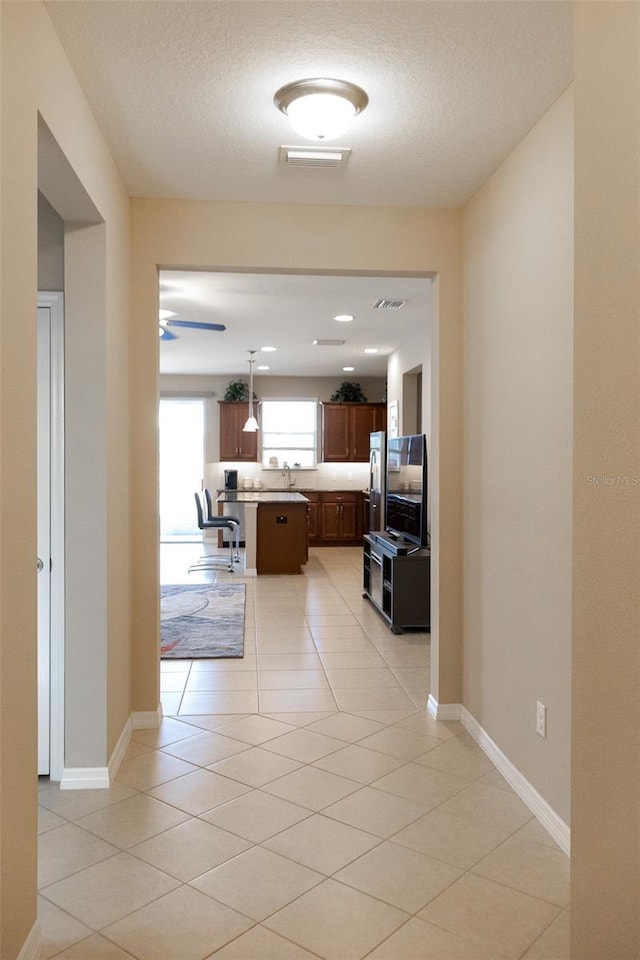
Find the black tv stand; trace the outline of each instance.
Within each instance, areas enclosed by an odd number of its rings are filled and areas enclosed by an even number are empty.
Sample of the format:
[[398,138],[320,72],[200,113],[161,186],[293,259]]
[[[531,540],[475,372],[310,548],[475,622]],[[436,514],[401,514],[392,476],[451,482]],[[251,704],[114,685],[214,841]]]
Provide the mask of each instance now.
[[394,552],[398,556],[405,556],[415,548],[415,544],[408,541],[399,535],[386,530],[385,532],[377,532],[371,535],[387,549]]
[[403,540],[396,541],[386,533],[371,533],[364,537],[363,577],[364,597],[370,600],[380,614],[387,622],[393,634],[401,634],[404,628],[430,629],[430,552]]

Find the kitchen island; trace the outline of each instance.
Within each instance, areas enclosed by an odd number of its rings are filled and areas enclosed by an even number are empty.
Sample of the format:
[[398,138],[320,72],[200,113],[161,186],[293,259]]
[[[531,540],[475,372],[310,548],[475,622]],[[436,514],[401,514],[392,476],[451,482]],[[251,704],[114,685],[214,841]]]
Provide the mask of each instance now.
[[278,491],[227,491],[220,492],[217,501],[219,515],[234,515],[234,505],[243,504],[245,513],[245,575],[250,576],[272,574],[300,574],[302,565],[308,560],[308,532],[307,521],[308,499],[298,492]]

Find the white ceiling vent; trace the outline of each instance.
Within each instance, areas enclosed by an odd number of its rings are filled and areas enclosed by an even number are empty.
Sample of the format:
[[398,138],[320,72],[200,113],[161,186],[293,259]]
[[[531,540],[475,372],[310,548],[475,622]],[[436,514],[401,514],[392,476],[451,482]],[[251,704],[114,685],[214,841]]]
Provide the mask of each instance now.
[[287,166],[298,167],[313,167],[338,168],[346,166],[351,152],[350,148],[332,148],[307,146],[303,147],[281,146],[279,152],[280,162]]
[[320,345],[321,346],[339,346],[344,344],[346,340],[338,339],[314,339],[312,342],[314,346]]
[[373,306],[374,309],[383,310],[399,310],[404,306],[406,302],[405,300],[389,299],[379,299]]

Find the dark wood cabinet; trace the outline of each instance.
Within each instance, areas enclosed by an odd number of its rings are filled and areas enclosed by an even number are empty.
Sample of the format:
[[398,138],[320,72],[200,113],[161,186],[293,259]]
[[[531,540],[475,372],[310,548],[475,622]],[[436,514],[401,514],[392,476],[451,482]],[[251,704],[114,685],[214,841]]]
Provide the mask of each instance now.
[[311,543],[315,542],[319,540],[321,536],[320,509],[320,496],[318,492],[310,491],[305,491],[304,495],[308,500],[307,512],[308,532],[308,538]]
[[362,539],[362,508],[361,504],[362,494],[356,491],[335,492],[327,491],[321,493],[320,514],[321,541],[327,543],[359,543]]
[[258,574],[301,574],[301,568],[307,561],[307,506],[303,501],[298,502],[264,502],[259,504],[257,515],[257,536],[256,565]]
[[356,493],[337,493],[335,494],[324,494],[322,498],[320,523],[323,540],[346,541],[355,541],[359,540],[358,533],[360,512],[359,508],[360,496]]
[[362,544],[363,528],[363,519],[362,492],[353,491],[301,491],[308,500],[307,512],[309,541],[311,545],[358,545]]
[[350,432],[349,428],[350,414],[349,408],[342,404],[322,404],[322,457],[325,462],[341,462],[350,460]]
[[324,462],[367,462],[369,457],[369,445],[370,433],[386,429],[386,405],[382,403],[322,403],[322,453]]
[[219,461],[248,461],[255,462],[258,458],[258,433],[243,432],[243,427],[249,415],[249,401],[219,401],[220,420],[219,425]]

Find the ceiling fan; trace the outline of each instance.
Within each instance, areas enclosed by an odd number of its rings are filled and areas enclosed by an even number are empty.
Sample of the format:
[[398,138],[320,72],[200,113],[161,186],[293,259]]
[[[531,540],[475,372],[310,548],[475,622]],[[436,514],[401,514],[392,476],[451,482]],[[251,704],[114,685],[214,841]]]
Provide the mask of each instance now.
[[166,341],[178,339],[177,335],[167,328],[171,327],[206,330],[221,331],[227,330],[225,324],[180,320],[168,317],[161,317],[159,321],[159,338]]

